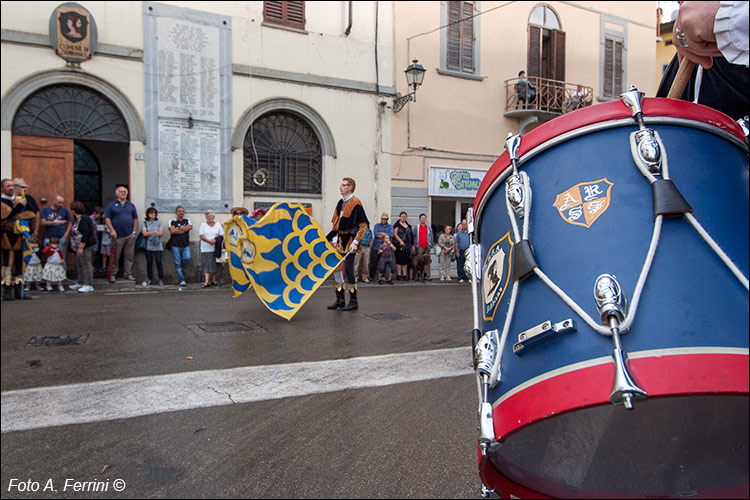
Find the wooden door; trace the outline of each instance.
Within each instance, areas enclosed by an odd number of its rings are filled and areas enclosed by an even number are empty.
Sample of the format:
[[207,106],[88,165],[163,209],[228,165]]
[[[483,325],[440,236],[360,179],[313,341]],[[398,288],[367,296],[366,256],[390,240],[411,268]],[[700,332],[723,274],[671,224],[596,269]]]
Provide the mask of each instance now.
[[13,177],[22,177],[29,185],[29,193],[38,201],[41,211],[42,205],[41,199],[46,197],[48,206],[56,195],[62,195],[67,208],[74,199],[74,139],[13,135],[12,140],[12,167]]

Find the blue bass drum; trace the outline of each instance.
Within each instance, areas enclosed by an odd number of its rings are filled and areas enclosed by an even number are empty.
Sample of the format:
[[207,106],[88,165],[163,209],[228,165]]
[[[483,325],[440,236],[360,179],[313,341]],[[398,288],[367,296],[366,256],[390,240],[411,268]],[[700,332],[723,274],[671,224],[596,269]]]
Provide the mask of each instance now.
[[730,118],[710,108],[681,101],[654,98],[642,100],[643,118],[639,126],[630,108],[620,101],[597,105],[551,120],[520,138],[515,171],[506,151],[488,171],[475,200],[475,240],[480,249],[478,287],[482,340],[494,337],[496,357],[479,397],[492,404],[488,438],[480,439],[479,473],[485,487],[505,497],[614,498],[677,498],[682,497],[747,498],[749,494],[748,321],[748,148],[741,128]]

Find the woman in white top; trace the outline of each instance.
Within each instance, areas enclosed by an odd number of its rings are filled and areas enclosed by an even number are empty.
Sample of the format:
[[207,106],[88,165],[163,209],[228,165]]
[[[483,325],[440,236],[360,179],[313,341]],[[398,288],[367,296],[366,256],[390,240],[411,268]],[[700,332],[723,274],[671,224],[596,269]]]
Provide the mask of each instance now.
[[201,260],[201,266],[204,273],[204,282],[201,286],[205,288],[219,285],[216,281],[216,273],[215,246],[217,236],[223,235],[223,226],[215,222],[215,213],[211,210],[205,211],[205,222],[201,223],[199,231]]

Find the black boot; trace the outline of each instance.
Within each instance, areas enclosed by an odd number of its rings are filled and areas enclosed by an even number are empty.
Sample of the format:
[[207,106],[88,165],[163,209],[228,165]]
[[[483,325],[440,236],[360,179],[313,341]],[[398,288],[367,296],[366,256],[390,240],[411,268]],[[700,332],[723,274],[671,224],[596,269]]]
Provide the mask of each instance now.
[[335,289],[336,297],[336,302],[328,306],[327,309],[332,310],[339,308],[345,308],[345,292],[342,287],[342,289]]
[[22,293],[25,291],[23,290],[24,284],[22,283],[18,283],[13,286],[15,299],[20,300],[27,300],[31,299],[31,297]]
[[13,293],[13,291],[10,285],[2,285],[3,291],[3,300],[7,301],[14,300]]
[[358,308],[357,291],[352,289],[349,293],[350,298],[349,302],[342,310],[346,311],[359,309]]

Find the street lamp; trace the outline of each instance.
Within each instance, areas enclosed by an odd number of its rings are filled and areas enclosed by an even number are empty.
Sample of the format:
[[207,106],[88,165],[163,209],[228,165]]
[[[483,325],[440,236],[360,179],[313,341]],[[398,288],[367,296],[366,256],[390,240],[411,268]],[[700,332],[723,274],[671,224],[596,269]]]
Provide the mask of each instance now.
[[403,97],[400,93],[397,93],[394,103],[393,108],[394,113],[398,113],[406,104],[407,102],[412,101],[416,102],[416,89],[422,84],[424,79],[424,75],[426,71],[422,65],[418,64],[418,60],[414,59],[412,63],[405,71],[408,86],[414,90]]

